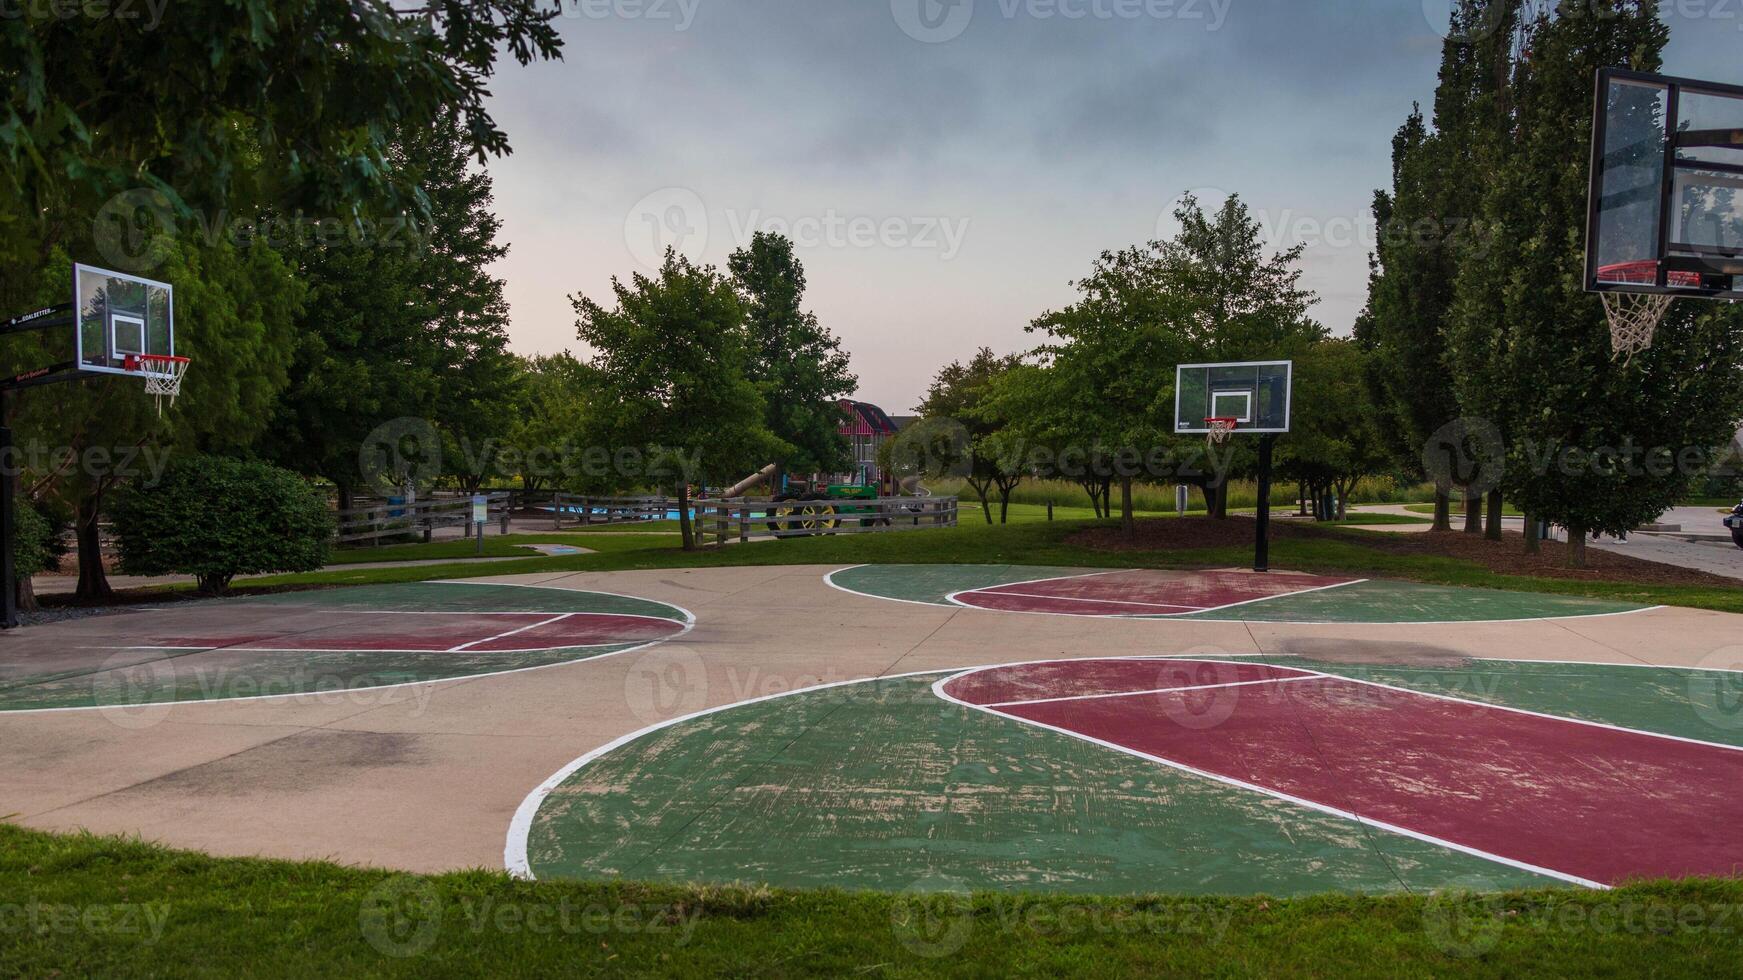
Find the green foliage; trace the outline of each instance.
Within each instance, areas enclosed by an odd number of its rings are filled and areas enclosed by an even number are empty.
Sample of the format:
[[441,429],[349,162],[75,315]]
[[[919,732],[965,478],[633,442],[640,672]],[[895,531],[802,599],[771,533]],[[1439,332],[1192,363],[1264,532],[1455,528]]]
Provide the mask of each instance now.
[[495,239],[501,223],[490,211],[492,196],[489,175],[468,165],[465,143],[457,129],[449,126],[410,135],[392,149],[391,160],[398,169],[418,174],[430,207],[430,222],[421,235],[379,240],[298,243],[292,252],[311,294],[301,316],[292,369],[298,380],[280,404],[267,445],[276,463],[332,481],[345,499],[364,485],[359,453],[372,431],[397,419],[429,419],[443,434],[442,472],[469,491],[500,471],[496,443],[513,423],[520,373],[506,343],[507,308],[500,281],[485,269],[507,252]]
[[1687,493],[1696,474],[1728,445],[1743,414],[1743,371],[1734,354],[1743,344],[1743,309],[1688,300],[1674,307],[1650,349],[1627,361],[1615,358],[1600,301],[1582,290],[1589,156],[1582,149],[1590,137],[1591,80],[1599,67],[1616,65],[1655,70],[1668,35],[1655,3],[1628,2],[1607,17],[1560,16],[1537,23],[1528,35],[1533,58],[1512,64],[1511,89],[1496,105],[1505,127],[1489,145],[1482,216],[1496,232],[1483,248],[1470,250],[1460,264],[1452,360],[1468,412],[1495,422],[1508,441],[1504,490],[1520,508],[1569,528],[1577,540],[1590,530],[1618,534],[1655,518]]
[[590,406],[593,394],[586,383],[587,369],[566,351],[555,355],[530,357],[521,361],[522,381],[502,443],[514,459],[514,473],[529,492],[552,487],[569,491],[606,493],[621,489],[599,463],[586,455],[587,446],[577,442],[591,433]]
[[1314,344],[1296,357],[1290,435],[1280,443],[1278,470],[1281,477],[1305,484],[1314,495],[1334,491],[1341,502],[1347,503],[1358,480],[1385,470],[1388,460],[1378,433],[1365,379],[1372,355],[1353,340],[1331,339]]
[[235,575],[316,570],[325,562],[334,525],[326,503],[297,474],[261,463],[207,455],[192,455],[172,460],[159,481],[133,485],[115,501],[112,512],[121,570],[136,575],[188,574],[198,577],[202,591],[224,592]]
[[0,142],[10,197],[49,230],[70,211],[86,220],[109,195],[145,186],[178,208],[246,208],[265,202],[350,214],[372,200],[397,213],[418,202],[416,186],[388,162],[389,134],[459,117],[469,154],[505,153],[508,141],[485,110],[486,84],[501,50],[523,63],[557,56],[561,42],[550,21],[557,13],[530,0],[435,2],[402,14],[383,0],[336,4],[297,0],[192,1],[169,9],[142,6],[107,16],[10,16],[0,22],[0,71],[7,93]]
[[765,400],[765,427],[784,443],[782,465],[803,472],[835,472],[847,467],[847,445],[838,431],[843,419],[837,400],[853,392],[858,385],[838,339],[819,323],[815,315],[801,309],[806,282],[803,268],[793,253],[792,242],[779,234],[756,232],[750,245],[732,253],[727,263],[744,308],[749,355],[746,376],[762,389]]
[[611,450],[634,448],[652,463],[646,480],[677,489],[685,548],[694,546],[687,506],[690,484],[710,478],[733,479],[763,464],[778,442],[765,428],[763,395],[749,378],[750,352],[743,325],[743,308],[730,283],[711,266],[696,267],[669,248],[657,279],[634,273],[629,283],[612,278],[615,309],[609,309],[582,295],[571,295],[579,338],[594,352],[587,370],[588,384],[596,393],[593,443]]
[[14,518],[15,522],[13,549],[14,571],[21,580],[44,571],[57,568],[67,549],[62,541],[63,523],[52,520],[27,500],[15,500]]
[[943,459],[963,476],[979,497],[986,522],[992,523],[989,496],[996,487],[1001,497],[1001,513],[1008,509],[1009,495],[1024,475],[1024,447],[1020,432],[1013,427],[998,398],[998,387],[1008,376],[1022,368],[1020,355],[998,356],[983,346],[968,362],[953,362],[939,371],[917,411],[932,425],[953,421],[961,427],[962,436],[950,443],[938,442],[934,433],[934,446],[951,453]]

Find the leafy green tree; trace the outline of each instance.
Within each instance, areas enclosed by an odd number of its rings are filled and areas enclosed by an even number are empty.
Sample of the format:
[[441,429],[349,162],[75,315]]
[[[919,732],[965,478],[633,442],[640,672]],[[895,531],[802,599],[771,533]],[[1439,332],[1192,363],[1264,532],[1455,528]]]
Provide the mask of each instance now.
[[569,297],[577,315],[577,337],[591,349],[588,384],[597,394],[595,422],[599,446],[637,449],[654,461],[649,480],[675,489],[684,549],[693,550],[697,546],[689,510],[689,485],[708,477],[739,473],[772,450],[777,440],[766,430],[761,392],[748,377],[750,353],[743,325],[743,308],[729,281],[710,266],[697,267],[669,248],[657,279],[634,273],[628,283],[613,277],[614,310],[579,294]]
[[999,409],[996,386],[999,381],[1022,365],[1021,355],[998,356],[983,346],[968,362],[952,362],[938,372],[917,412],[927,420],[954,420],[962,425],[967,437],[961,447],[961,467],[964,477],[979,498],[987,524],[993,523],[989,496],[996,490],[1000,495],[1002,524],[1008,517],[1008,498],[1024,476],[1022,440],[1008,430],[1008,420]]
[[203,593],[223,594],[237,574],[313,571],[325,564],[334,527],[325,499],[294,473],[265,464],[216,456],[190,455],[174,460],[158,481],[141,481],[128,487],[116,500],[112,517],[118,544],[119,565],[125,573],[141,575],[194,574]]
[[575,442],[592,429],[589,419],[592,393],[586,383],[586,368],[566,351],[561,354],[536,356],[520,360],[523,376],[519,398],[514,405],[514,417],[504,441],[517,463],[516,472],[526,492],[537,492],[553,484],[562,489],[610,489],[570,484],[585,476],[589,464],[583,447]]
[[[211,245],[176,241],[165,244],[157,274],[176,288],[176,350],[194,361],[177,402],[160,417],[137,380],[111,377],[30,389],[15,396],[12,422],[20,444],[32,449],[21,478],[22,495],[73,511],[80,572],[78,596],[100,599],[111,592],[104,573],[98,524],[105,496],[128,479],[151,476],[172,445],[188,449],[235,450],[253,445],[262,434],[274,400],[288,383],[294,320],[306,293],[281,255],[261,242],[242,247],[223,240]],[[53,331],[13,338],[5,349],[7,362],[22,367],[47,365],[70,357],[70,331]],[[71,295],[71,259],[54,249],[36,302],[47,304]]]
[[466,145],[456,127],[448,125],[410,135],[390,152],[391,165],[416,176],[429,205],[429,222],[413,235],[342,241],[300,241],[293,252],[312,294],[303,312],[294,368],[299,383],[281,401],[271,443],[274,459],[302,473],[324,477],[338,487],[342,508],[364,484],[359,453],[372,430],[400,418],[430,419],[443,435],[442,471],[469,492],[499,473],[498,449],[512,425],[520,374],[507,346],[508,312],[501,281],[486,270],[508,252],[496,239],[501,222],[492,212],[491,178],[468,164]]
[[844,419],[837,400],[852,393],[858,384],[838,339],[819,323],[815,315],[802,309],[806,279],[790,240],[778,234],[757,232],[748,246],[732,252],[727,264],[744,305],[750,355],[747,377],[762,388],[765,399],[765,427],[784,443],[772,483],[776,489],[789,466],[804,471],[829,472],[846,468],[848,447],[838,431]]
[[1057,403],[1055,429],[1081,439],[1085,454],[1113,460],[1122,492],[1122,522],[1129,534],[1134,527],[1132,488],[1142,469],[1135,461],[1154,459],[1156,449],[1168,450],[1171,476],[1202,488],[1212,515],[1226,515],[1225,481],[1232,469],[1251,468],[1256,459],[1251,448],[1238,444],[1211,460],[1200,444],[1173,435],[1174,368],[1181,363],[1212,360],[1249,360],[1289,356],[1322,338],[1326,330],[1306,315],[1314,295],[1300,287],[1300,246],[1267,256],[1259,224],[1238,196],[1230,196],[1211,214],[1189,195],[1178,204],[1174,215],[1182,230],[1172,239],[1102,254],[1088,276],[1076,284],[1081,298],[1070,306],[1041,315],[1029,327],[1049,338],[1036,352],[1074,396]]
[[0,22],[0,72],[7,94],[0,142],[9,194],[24,214],[39,216],[46,236],[67,213],[89,218],[98,203],[120,192],[146,187],[180,209],[301,205],[325,214],[354,214],[375,200],[397,214],[417,205],[417,187],[388,163],[390,136],[458,115],[468,150],[477,157],[508,152],[507,138],[486,111],[487,83],[501,51],[523,64],[559,55],[561,41],[551,22],[557,12],[532,0],[440,0],[402,11],[384,0],[336,4],[299,0],[243,0],[229,4],[194,0],[158,17],[88,16],[11,16]]
[[1619,534],[1656,517],[1686,493],[1693,478],[1727,446],[1743,413],[1743,372],[1734,353],[1743,346],[1743,312],[1732,306],[1684,300],[1674,307],[1651,348],[1628,361],[1614,357],[1602,305],[1583,288],[1592,77],[1600,67],[1618,65],[1656,71],[1668,35],[1655,2],[1618,2],[1611,17],[1557,16],[1538,21],[1529,32],[1530,59],[1515,64],[1508,139],[1486,179],[1483,213],[1496,230],[1490,246],[1467,257],[1458,271],[1460,342],[1471,347],[1454,353],[1468,389],[1495,386],[1484,405],[1508,436],[1505,483],[1510,496],[1526,511],[1569,529],[1569,562],[1583,565],[1585,536],[1592,532]]
[[1310,347],[1295,357],[1291,432],[1280,443],[1279,474],[1307,486],[1314,500],[1329,492],[1338,497],[1337,520],[1346,518],[1348,500],[1360,479],[1385,471],[1390,459],[1379,437],[1365,379],[1369,352],[1350,339],[1327,339]]
[[[1453,28],[1443,46],[1432,130],[1418,108],[1404,123],[1392,141],[1392,189],[1375,193],[1374,214],[1379,231],[1367,306],[1356,323],[1356,339],[1374,351],[1369,378],[1380,427],[1398,467],[1421,473],[1424,449],[1435,435],[1461,416],[1459,400],[1449,377],[1447,336],[1461,249],[1484,240],[1487,226],[1477,219],[1484,180],[1479,153],[1495,127],[1497,91],[1505,86],[1505,50],[1510,50],[1519,0],[1461,0],[1453,10]],[[1450,530],[1450,486],[1439,486],[1435,500],[1434,530]]]

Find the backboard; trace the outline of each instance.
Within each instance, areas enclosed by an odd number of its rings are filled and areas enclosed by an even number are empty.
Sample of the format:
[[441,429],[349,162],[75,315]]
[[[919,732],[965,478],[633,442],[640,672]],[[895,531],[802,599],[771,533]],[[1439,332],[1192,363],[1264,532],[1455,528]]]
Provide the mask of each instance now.
[[1598,73],[1593,139],[1587,250],[1586,286],[1590,291],[1743,299],[1743,87],[1608,68]]
[[1180,434],[1208,434],[1212,431],[1208,419],[1235,419],[1235,433],[1272,434],[1289,432],[1293,361],[1267,361],[1181,365],[1177,367],[1175,433]]
[[139,376],[137,363],[130,367],[129,355],[174,355],[173,290],[169,284],[80,264],[74,266],[73,310],[77,368],[81,371]]

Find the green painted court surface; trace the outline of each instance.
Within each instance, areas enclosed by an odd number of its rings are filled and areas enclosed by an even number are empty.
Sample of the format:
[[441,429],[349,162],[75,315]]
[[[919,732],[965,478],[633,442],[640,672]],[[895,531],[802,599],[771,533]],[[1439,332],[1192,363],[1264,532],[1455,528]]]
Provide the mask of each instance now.
[[[1453,886],[1509,888],[1559,884],[1548,877],[1122,754],[1089,742],[941,702],[930,686],[948,673],[840,686],[733,707],[652,731],[583,765],[543,799],[526,840],[528,867],[539,877],[767,882],[776,885],[892,889],[943,879],[967,888],[1075,893],[1304,894],[1338,891],[1388,892]],[[1445,668],[1337,664],[1286,657],[1240,659],[1289,665],[1446,695],[1733,745],[1743,745],[1743,719],[1722,709],[1734,701],[1735,676],[1716,672],[1605,665],[1484,662]]]
[[[1425,623],[1507,621],[1619,614],[1640,611],[1649,606],[1581,597],[1442,586],[1387,580],[1367,580],[1323,590],[1269,598],[1223,609],[1151,618],[1215,621],[1298,623]],[[955,593],[1050,579],[1067,579],[1095,571],[1081,568],[997,565],[866,565],[835,571],[828,579],[836,588],[873,597],[944,606],[954,605],[945,598]],[[1157,572],[1158,576],[1176,575],[1188,583],[1193,572]]]
[[256,598],[198,603],[58,624],[0,653],[0,711],[117,706],[342,692],[527,669],[623,652],[678,635],[688,627],[688,613],[665,603],[595,592],[490,584],[427,582],[292,593]]

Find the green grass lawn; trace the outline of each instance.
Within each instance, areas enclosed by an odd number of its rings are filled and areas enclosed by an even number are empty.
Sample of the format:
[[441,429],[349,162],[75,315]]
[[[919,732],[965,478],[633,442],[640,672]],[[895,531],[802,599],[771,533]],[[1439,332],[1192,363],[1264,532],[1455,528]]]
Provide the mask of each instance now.
[[[1190,550],[1119,552],[1093,550],[1066,542],[1072,533],[1097,524],[1091,520],[1054,520],[1013,508],[1013,524],[988,526],[977,518],[954,528],[890,533],[842,535],[755,542],[684,553],[675,534],[512,535],[493,539],[507,546],[543,540],[582,542],[596,554],[529,558],[480,564],[461,562],[379,569],[346,569],[249,579],[238,588],[342,585],[568,571],[600,571],[653,568],[882,563],[1017,564],[1103,568],[1171,568],[1238,567],[1251,561],[1251,549],[1246,546]],[[1743,612],[1743,587],[1638,584],[1497,574],[1468,559],[1391,553],[1370,545],[1386,538],[1387,532],[1343,527],[1333,537],[1274,540],[1271,551],[1272,567],[1303,571],[1401,579],[1436,584],[1585,596],[1645,604],[1660,604]]]
[[1322,975],[1391,977],[1454,973],[1476,976],[1735,976],[1743,951],[1743,881],[1642,884],[1616,890],[1234,899],[1038,897],[953,891],[948,882],[920,882],[909,892],[884,893],[521,881],[488,870],[419,877],[312,862],[215,858],[112,837],[48,834],[0,825],[0,976],[422,976],[532,975],[913,977],[930,976]]

